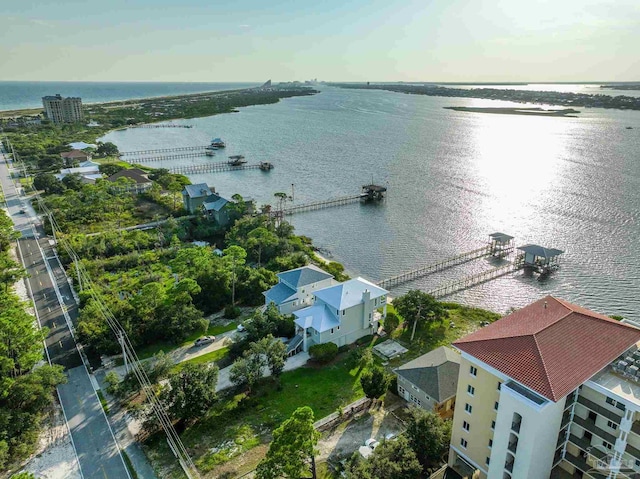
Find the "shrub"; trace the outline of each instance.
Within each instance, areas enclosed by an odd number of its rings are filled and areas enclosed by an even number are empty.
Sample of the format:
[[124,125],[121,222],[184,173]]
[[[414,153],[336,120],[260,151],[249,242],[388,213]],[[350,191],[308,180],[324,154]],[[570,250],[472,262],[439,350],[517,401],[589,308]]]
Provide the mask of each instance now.
[[320,363],[328,363],[336,357],[338,353],[338,346],[335,344],[330,342],[328,343],[314,345],[309,348],[309,353],[312,359]]
[[225,307],[224,312],[224,317],[230,319],[235,319],[239,317],[241,313],[241,311],[239,307],[233,305],[229,305]]

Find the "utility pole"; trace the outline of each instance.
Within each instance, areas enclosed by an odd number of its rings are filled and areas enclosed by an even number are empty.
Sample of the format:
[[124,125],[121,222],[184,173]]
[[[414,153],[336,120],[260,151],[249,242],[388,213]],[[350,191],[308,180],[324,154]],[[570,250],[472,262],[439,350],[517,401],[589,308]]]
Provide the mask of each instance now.
[[123,333],[121,330],[118,334],[118,342],[120,345],[122,349],[124,362],[125,370],[128,374],[129,372],[129,368],[128,357],[127,353],[125,349],[125,342],[124,338]]
[[73,259],[74,263],[80,291],[83,291],[83,286],[82,279],[79,266],[79,262],[78,257],[74,254]]

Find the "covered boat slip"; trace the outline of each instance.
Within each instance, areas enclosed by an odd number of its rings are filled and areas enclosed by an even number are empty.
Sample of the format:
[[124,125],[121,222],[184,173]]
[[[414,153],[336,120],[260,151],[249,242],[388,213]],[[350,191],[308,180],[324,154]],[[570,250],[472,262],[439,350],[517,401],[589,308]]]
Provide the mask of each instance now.
[[564,251],[557,249],[545,247],[533,244],[528,244],[517,248],[521,253],[516,257],[516,266],[532,269],[541,274],[547,274],[556,270],[559,268],[560,256]]

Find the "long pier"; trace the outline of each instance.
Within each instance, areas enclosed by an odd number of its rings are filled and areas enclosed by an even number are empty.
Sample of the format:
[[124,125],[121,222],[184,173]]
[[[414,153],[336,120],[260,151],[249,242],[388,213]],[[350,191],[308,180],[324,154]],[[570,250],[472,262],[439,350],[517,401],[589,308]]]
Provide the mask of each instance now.
[[358,201],[366,197],[366,194],[357,194],[359,195],[354,195],[335,198],[307,203],[288,207],[283,209],[283,215],[291,215],[299,212],[316,210],[331,207],[338,206]]
[[187,174],[192,174],[213,173],[231,171],[243,170],[260,169],[260,164],[246,164],[234,166],[224,162],[213,162],[208,164],[198,165],[191,165],[169,168],[170,173]]
[[189,129],[194,127],[192,125],[188,125],[168,124],[144,124],[140,125],[133,125],[128,128],[185,128]]
[[200,146],[190,146],[180,147],[161,149],[130,151],[120,152],[119,155],[122,156],[136,156],[155,155],[159,154],[177,152],[184,151],[188,151],[205,150],[207,145]]
[[487,256],[492,255],[491,245],[487,245],[480,248],[457,255],[429,265],[423,266],[397,275],[380,281],[376,284],[383,288],[395,287],[400,284],[414,280],[428,275],[437,272],[477,259]]
[[448,283],[428,292],[428,294],[437,299],[441,298],[466,289],[500,277],[509,274],[521,268],[510,261],[508,264],[488,270]]
[[180,154],[172,155],[159,156],[155,156],[146,157],[142,156],[134,158],[128,158],[127,161],[130,162],[155,162],[169,160],[181,159],[185,158],[204,157],[205,155],[205,151],[204,149],[199,152],[184,153]]

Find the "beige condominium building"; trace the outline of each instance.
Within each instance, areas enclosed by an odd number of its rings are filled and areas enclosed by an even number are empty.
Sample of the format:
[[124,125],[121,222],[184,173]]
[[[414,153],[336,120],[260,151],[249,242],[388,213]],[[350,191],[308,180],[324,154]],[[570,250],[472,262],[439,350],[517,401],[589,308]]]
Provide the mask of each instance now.
[[42,98],[43,105],[45,112],[47,118],[55,123],[71,123],[83,121],[82,100],[78,97],[68,97],[64,98],[59,94],[52,96],[46,96]]
[[457,341],[453,345],[462,353],[449,458],[449,465],[464,477],[499,479],[595,478],[627,479],[640,477],[640,352],[638,348],[640,329],[553,297],[547,296]]

